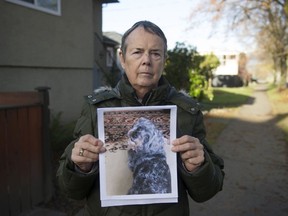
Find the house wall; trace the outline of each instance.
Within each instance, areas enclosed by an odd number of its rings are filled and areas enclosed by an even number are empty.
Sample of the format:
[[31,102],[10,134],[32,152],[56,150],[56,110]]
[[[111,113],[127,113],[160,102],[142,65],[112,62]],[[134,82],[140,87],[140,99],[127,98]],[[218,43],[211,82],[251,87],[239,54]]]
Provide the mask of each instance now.
[[50,99],[50,108],[52,115],[62,111],[62,120],[66,122],[72,121],[79,117],[80,112],[83,102],[83,95],[86,95],[92,92],[91,81],[91,70],[79,69],[71,70],[73,69],[64,69],[30,68],[16,68],[13,67],[9,68],[1,68],[0,77],[0,91],[33,91],[37,87],[47,86],[51,88],[49,91]]
[[101,85],[109,85],[109,83],[107,83],[107,76],[110,76],[109,71],[106,65],[106,49],[103,44],[102,25],[102,7],[100,11],[99,8],[99,0],[95,0],[93,10],[94,10],[93,15],[94,23],[98,23],[100,25],[94,25],[94,34],[93,32],[94,40],[94,56],[95,54],[94,61],[94,67],[93,71],[94,83],[93,88],[96,89]]
[[[42,86],[47,86],[51,87],[50,94],[50,108],[54,113],[63,112],[62,116],[64,121],[69,121],[74,120],[79,116],[83,101],[83,96],[89,94],[93,89],[93,68],[95,68],[95,60],[100,55],[95,55],[94,38],[95,30],[102,36],[102,20],[98,18],[102,16],[102,4],[95,0],[62,0],[61,9],[61,16],[57,16],[46,13],[1,0],[0,2],[0,91],[32,91],[35,87]],[[96,19],[92,13],[98,13]]]
[[213,74],[216,76],[219,75],[238,75],[239,66],[238,62],[239,58],[239,54],[234,53],[232,54],[227,54],[217,55],[220,61],[220,64],[214,72]]

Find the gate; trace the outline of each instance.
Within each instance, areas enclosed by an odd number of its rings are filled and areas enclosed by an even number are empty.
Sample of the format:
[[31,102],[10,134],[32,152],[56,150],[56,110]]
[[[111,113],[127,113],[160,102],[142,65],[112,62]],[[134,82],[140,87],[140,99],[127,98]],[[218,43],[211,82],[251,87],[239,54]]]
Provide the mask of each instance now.
[[49,140],[49,95],[47,86],[41,88],[37,88],[35,92],[0,92],[0,158],[1,163],[0,168],[0,203],[1,215],[6,216],[15,216],[29,211],[36,205],[42,202],[48,201],[51,197],[53,193],[52,178],[52,170]]

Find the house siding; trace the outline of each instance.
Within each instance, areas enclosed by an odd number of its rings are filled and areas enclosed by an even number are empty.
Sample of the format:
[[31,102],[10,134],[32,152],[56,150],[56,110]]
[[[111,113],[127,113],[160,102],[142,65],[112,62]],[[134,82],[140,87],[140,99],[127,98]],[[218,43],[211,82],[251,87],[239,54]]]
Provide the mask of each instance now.
[[95,34],[100,35],[100,41],[102,36],[102,4],[95,0],[84,1],[82,0],[62,0],[61,7],[61,16],[56,16],[33,9],[24,7],[19,5],[0,0],[0,91],[30,91],[39,86],[47,86],[51,87],[50,94],[50,107],[53,113],[63,112],[62,116],[64,121],[70,121],[75,120],[78,116],[83,103],[83,96],[89,94],[95,86],[93,80],[101,84],[92,74],[96,64],[101,64],[106,61],[101,56],[102,48],[95,40]]

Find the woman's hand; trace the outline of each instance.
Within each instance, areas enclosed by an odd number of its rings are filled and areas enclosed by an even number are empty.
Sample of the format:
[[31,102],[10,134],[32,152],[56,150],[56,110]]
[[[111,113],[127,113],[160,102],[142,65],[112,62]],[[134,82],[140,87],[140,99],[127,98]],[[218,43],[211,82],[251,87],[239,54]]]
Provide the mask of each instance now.
[[175,152],[179,152],[184,165],[187,170],[191,172],[195,170],[197,168],[202,165],[205,159],[204,154],[204,148],[197,138],[191,136],[185,135],[175,140],[171,143],[173,144],[172,151]]
[[74,144],[74,149],[73,147],[72,152],[71,159],[74,163],[81,171],[85,172],[89,172],[91,169],[94,163],[99,160],[99,154],[105,152],[106,150],[102,141],[98,139],[91,135],[88,134],[83,136]]

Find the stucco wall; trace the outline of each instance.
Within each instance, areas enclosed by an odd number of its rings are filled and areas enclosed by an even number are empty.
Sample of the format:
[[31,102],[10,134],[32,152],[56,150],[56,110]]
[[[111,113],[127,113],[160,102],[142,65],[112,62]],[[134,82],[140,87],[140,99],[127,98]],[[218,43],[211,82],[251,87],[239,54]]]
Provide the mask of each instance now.
[[62,117],[64,121],[71,121],[78,118],[83,102],[83,96],[92,92],[93,88],[93,81],[97,80],[97,77],[93,77],[93,71],[95,60],[94,31],[102,28],[95,28],[95,25],[99,25],[92,12],[96,12],[102,15],[102,5],[97,1],[89,0],[85,1],[81,0],[62,0],[61,10],[61,16],[56,16],[1,0],[0,1],[0,91],[30,91],[39,86],[47,86],[51,87],[50,94],[50,107],[53,112],[63,112]]
[[0,31],[0,65],[24,66],[67,67],[91,67],[93,60],[93,28],[92,1],[70,0],[62,0],[62,16],[57,16],[53,15],[7,2],[3,0],[0,0],[0,22],[1,26]]
[[33,91],[37,87],[47,86],[51,88],[49,91],[50,97],[50,105],[51,113],[55,114],[59,112],[63,112],[62,117],[63,122],[69,122],[79,117],[81,108],[84,101],[83,96],[91,93],[91,86],[92,74],[91,70],[74,70],[72,73],[71,70],[56,69],[52,70],[40,69],[30,69],[28,78],[27,75],[27,70],[19,68],[10,68],[6,70],[2,67],[0,75],[0,91]]

